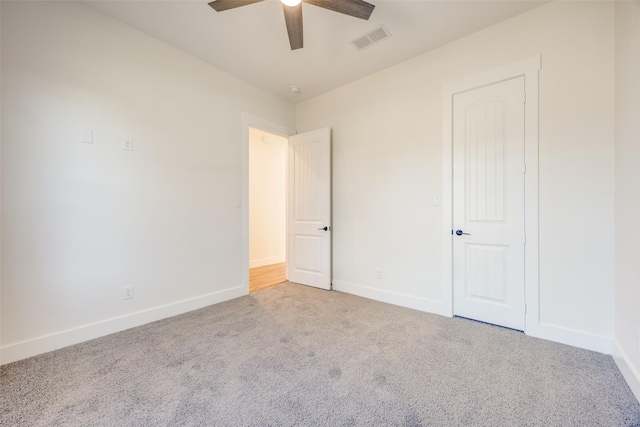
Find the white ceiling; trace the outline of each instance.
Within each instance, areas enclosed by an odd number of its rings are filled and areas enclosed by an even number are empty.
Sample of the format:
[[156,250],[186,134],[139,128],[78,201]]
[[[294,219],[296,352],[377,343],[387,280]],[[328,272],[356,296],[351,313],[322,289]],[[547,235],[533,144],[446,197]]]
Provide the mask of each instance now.
[[[113,17],[241,78],[296,103],[306,100],[401,62],[454,40],[541,5],[547,1],[500,0],[496,1],[473,0],[469,1],[447,0],[443,1],[421,0],[367,0],[376,6],[368,22],[308,4],[303,4],[304,48],[294,51],[290,50],[281,3],[277,0],[269,0],[221,12],[214,11],[205,0],[151,1],[108,1],[85,2]],[[350,42],[382,24],[391,33],[391,37],[358,52]],[[297,96],[288,89],[295,84],[302,89]]]

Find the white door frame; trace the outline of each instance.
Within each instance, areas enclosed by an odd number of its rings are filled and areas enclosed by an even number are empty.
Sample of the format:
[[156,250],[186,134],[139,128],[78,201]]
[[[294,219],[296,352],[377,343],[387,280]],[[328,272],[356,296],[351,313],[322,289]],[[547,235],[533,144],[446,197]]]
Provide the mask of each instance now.
[[525,250],[525,333],[538,335],[540,324],[539,310],[538,231],[538,74],[541,64],[540,54],[526,59],[472,76],[444,84],[442,88],[443,104],[443,189],[442,200],[443,222],[443,283],[445,290],[444,301],[449,315],[453,317],[453,243],[451,231],[453,227],[453,188],[452,167],[453,157],[452,153],[453,139],[453,95],[515,78],[524,75],[526,96],[525,111],[525,161],[526,165],[525,182],[525,233],[526,237]]
[[242,129],[242,139],[243,143],[242,150],[242,194],[240,202],[242,214],[242,285],[245,290],[245,294],[249,294],[249,188],[249,128],[254,127],[268,132],[286,137],[296,134],[296,131],[283,125],[246,113],[241,113]]

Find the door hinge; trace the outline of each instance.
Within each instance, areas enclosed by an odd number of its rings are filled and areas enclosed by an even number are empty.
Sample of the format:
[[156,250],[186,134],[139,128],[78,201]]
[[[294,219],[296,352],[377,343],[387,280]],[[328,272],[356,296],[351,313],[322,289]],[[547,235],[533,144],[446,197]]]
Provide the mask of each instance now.
[[526,315],[527,313],[527,306],[525,303],[524,307],[524,311]]
[[523,235],[524,242],[522,242],[526,244],[526,239],[527,241],[526,234],[525,232]]
[[522,102],[525,103],[526,103],[526,92],[522,94]]
[[527,166],[525,162],[523,165],[523,173],[526,174],[527,172]]

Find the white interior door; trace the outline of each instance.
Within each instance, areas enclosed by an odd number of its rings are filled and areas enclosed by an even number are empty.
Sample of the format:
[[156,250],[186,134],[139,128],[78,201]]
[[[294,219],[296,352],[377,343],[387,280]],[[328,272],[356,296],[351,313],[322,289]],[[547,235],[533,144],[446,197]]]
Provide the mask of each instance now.
[[325,128],[289,137],[288,174],[288,239],[287,276],[289,281],[325,289],[331,289],[331,141],[329,128]]
[[519,330],[524,330],[525,312],[524,281],[524,175],[525,171],[524,154],[524,105],[525,101],[524,76],[454,95],[453,100],[453,251],[454,313],[453,314]]

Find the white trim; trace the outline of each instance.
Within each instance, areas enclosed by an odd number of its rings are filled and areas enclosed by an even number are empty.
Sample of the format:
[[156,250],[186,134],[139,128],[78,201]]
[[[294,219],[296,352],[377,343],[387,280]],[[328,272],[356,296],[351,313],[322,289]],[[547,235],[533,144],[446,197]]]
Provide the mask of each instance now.
[[535,55],[535,56],[506,65],[482,72],[454,81],[443,84],[442,89],[443,96],[453,95],[508,80],[521,76],[534,76],[537,83],[537,76],[538,72],[541,68],[541,55]]
[[637,400],[640,402],[640,372],[635,368],[626,354],[619,345],[617,341],[614,340],[613,345],[613,351],[612,356],[619,369]]
[[452,240],[453,220],[453,146],[452,142],[453,134],[453,93],[449,91],[446,94],[443,86],[443,182],[441,204],[443,223],[442,233],[443,239],[442,244],[443,248],[442,271],[444,295],[444,301],[448,309],[447,316],[453,316],[453,244]]
[[2,364],[6,364],[82,342],[97,338],[159,320],[167,318],[243,296],[247,294],[246,289],[241,286],[232,288],[169,304],[86,325],[9,345],[0,348],[0,359]]
[[249,127],[258,128],[265,131],[287,137],[294,135],[296,131],[284,126],[253,115],[248,113],[241,113],[242,131],[242,195],[241,199],[242,219],[242,284],[245,288],[247,293],[249,292],[249,270],[250,266],[249,253]]
[[612,348],[612,338],[572,329],[545,323],[539,323],[533,326],[528,325],[526,333],[529,336],[548,340],[584,349],[598,352],[606,354],[611,354]]
[[286,256],[282,256],[265,258],[256,260],[250,260],[249,264],[250,268],[253,268],[265,266],[274,264],[283,263],[286,261]]
[[452,197],[452,142],[453,98],[455,94],[475,89],[519,77],[524,75],[526,96],[525,111],[525,161],[527,165],[525,177],[525,232],[527,237],[525,248],[525,299],[527,307],[525,318],[525,331],[528,335],[530,330],[545,330],[540,328],[539,286],[538,233],[538,75],[541,65],[541,56],[537,55],[526,59],[449,83],[444,84],[442,88],[443,102],[443,182],[442,199],[443,221],[443,281],[446,291],[444,296],[449,316],[453,314],[453,270],[452,239],[451,235],[453,206]]
[[382,302],[417,310],[441,315],[445,316],[449,316],[448,311],[448,306],[443,302],[394,292],[390,291],[373,288],[367,286],[341,281],[332,280],[332,290],[347,293]]

